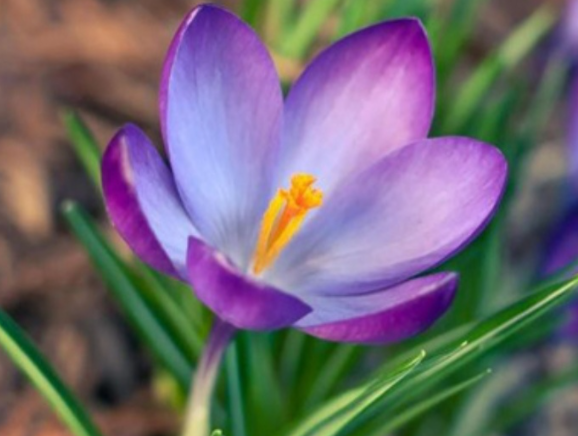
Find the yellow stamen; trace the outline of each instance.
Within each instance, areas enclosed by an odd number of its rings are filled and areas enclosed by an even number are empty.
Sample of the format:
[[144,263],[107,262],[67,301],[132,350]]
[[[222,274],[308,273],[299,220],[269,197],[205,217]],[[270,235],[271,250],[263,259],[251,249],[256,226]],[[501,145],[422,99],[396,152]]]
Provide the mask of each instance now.
[[294,175],[291,179],[291,187],[287,190],[280,189],[271,201],[263,216],[259,235],[253,260],[253,273],[259,274],[272,265],[284,248],[299,230],[309,210],[322,206],[323,193],[319,190],[312,187],[316,180],[312,175],[301,173]]

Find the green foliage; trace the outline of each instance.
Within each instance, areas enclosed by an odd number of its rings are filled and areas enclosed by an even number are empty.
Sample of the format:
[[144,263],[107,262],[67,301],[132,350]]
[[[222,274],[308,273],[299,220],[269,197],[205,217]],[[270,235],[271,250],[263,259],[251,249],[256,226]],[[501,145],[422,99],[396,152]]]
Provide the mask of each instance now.
[[86,125],[78,115],[72,111],[67,111],[63,113],[63,121],[72,145],[77,156],[93,184],[100,190],[101,183],[100,180],[100,150],[92,134]]
[[86,412],[75,397],[60,379],[55,371],[32,342],[18,326],[5,312],[0,310],[0,345],[12,361],[26,376],[50,405],[55,412],[74,435],[79,436],[101,436],[101,434]]
[[[132,277],[126,265],[99,231],[85,212],[79,206],[69,202],[64,205],[63,212],[76,236],[85,247],[96,267],[99,271],[119,305],[123,308],[125,314],[137,333],[158,361],[179,383],[183,392],[188,391],[188,386],[193,367],[194,351],[198,345],[193,342],[184,343],[178,342],[178,337],[194,338],[187,326],[183,326],[187,331],[177,335],[171,334],[171,328],[163,322],[164,317],[160,314],[164,305],[151,306],[143,295],[145,286],[139,285],[137,280]],[[155,292],[162,293],[162,289],[157,288]]]

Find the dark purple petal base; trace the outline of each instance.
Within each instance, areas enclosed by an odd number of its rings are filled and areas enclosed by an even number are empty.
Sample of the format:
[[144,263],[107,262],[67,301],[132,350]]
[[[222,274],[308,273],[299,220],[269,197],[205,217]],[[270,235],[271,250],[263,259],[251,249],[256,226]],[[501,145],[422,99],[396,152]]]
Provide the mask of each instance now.
[[196,238],[189,238],[187,265],[190,282],[198,298],[222,319],[240,329],[255,330],[272,330],[290,326],[310,312],[311,308],[300,300],[269,286],[252,280],[247,276],[237,270],[225,257]]

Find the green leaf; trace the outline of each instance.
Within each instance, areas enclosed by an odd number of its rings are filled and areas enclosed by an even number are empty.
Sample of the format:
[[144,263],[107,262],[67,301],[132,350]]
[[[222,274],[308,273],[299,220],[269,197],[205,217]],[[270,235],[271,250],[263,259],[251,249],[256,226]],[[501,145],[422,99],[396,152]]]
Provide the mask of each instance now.
[[239,368],[239,360],[236,341],[231,343],[227,352],[225,366],[226,372],[229,412],[231,416],[232,425],[231,426],[231,434],[238,436],[246,436],[245,423],[245,414],[241,380]]
[[339,16],[340,22],[335,37],[335,39],[341,38],[353,32],[378,20],[381,15],[379,9],[383,7],[382,2],[371,2],[355,0],[349,0],[345,2],[342,12]]
[[321,371],[310,386],[306,397],[303,401],[304,409],[307,410],[316,405],[330,393],[331,389],[336,385],[351,365],[352,361],[359,355],[361,348],[353,345],[340,344],[336,349],[329,353],[325,353],[326,358],[320,367],[322,367]]
[[377,377],[373,382],[364,387],[352,389],[325,406],[320,408],[304,421],[295,429],[287,434],[289,436],[333,436],[338,434],[342,428],[358,416],[374,403],[383,397],[386,393],[407,376],[421,363],[425,356],[423,351],[414,358],[396,367],[394,371],[390,371]]
[[512,139],[514,146],[508,157],[511,163],[510,168],[511,177],[515,186],[525,182],[522,179],[525,159],[529,153],[540,140],[539,136],[546,126],[550,125],[551,115],[556,104],[564,91],[567,79],[567,69],[565,65],[561,63],[559,59],[552,58],[549,63],[536,91],[528,105],[528,109],[524,117],[521,127],[515,130],[515,135]]
[[392,1],[390,0],[386,6],[386,10],[388,18],[400,17],[413,16],[422,16],[428,11],[431,6],[432,0],[398,0]]
[[304,5],[297,22],[293,27],[288,30],[280,42],[280,52],[289,57],[300,59],[304,57],[310,48],[319,32],[321,25],[326,21],[328,16],[340,4],[342,0],[310,0]]
[[[187,314],[176,298],[172,298],[171,294],[179,293],[179,289],[173,289],[160,279],[156,273],[143,264],[139,262],[136,276],[131,275],[131,279],[148,306],[153,309],[156,316],[166,329],[176,343],[186,356],[195,360],[199,357],[204,347],[205,340],[200,331],[200,327],[188,319]],[[186,292],[192,296],[190,288]]]
[[266,17],[264,25],[264,32],[267,42],[268,40],[273,47],[278,47],[282,40],[286,32],[289,23],[294,18],[295,14],[296,4],[295,0],[268,0],[266,6]]
[[106,283],[113,296],[121,307],[137,333],[148,347],[156,359],[179,383],[183,391],[187,392],[192,370],[192,356],[187,356],[179,347],[153,310],[149,307],[141,294],[140,290],[136,287],[122,262],[114,252],[85,212],[78,206],[71,202],[66,202],[63,207],[63,213],[72,229],[80,241],[84,245],[94,264]]
[[366,419],[377,416],[384,410],[411,404],[418,397],[461,369],[467,364],[478,359],[487,352],[540,318],[540,317],[572,299],[572,292],[578,285],[578,277],[574,278],[539,291],[526,297],[478,323],[452,346],[448,347],[451,351],[441,359],[430,359],[422,364],[418,370],[378,405],[368,413]]
[[489,57],[476,69],[472,75],[455,94],[457,98],[452,106],[443,126],[443,132],[450,132],[460,131],[465,124],[469,122],[480,106],[482,101],[491,93],[488,93],[501,73],[513,69],[528,54],[547,33],[555,22],[556,16],[549,7],[545,6],[535,12],[513,32],[501,47],[493,55]]
[[241,5],[241,16],[245,22],[255,29],[259,29],[262,13],[263,13],[262,2],[261,0],[244,0]]
[[[489,0],[458,0],[452,2],[451,10],[444,14],[434,12],[428,21],[428,29],[430,29],[430,39],[433,44],[440,85],[444,89],[452,73],[455,68],[464,47],[470,39],[475,29],[475,22],[478,16],[477,13],[481,5]],[[448,10],[438,3],[436,11],[443,10]]]
[[238,336],[237,341],[240,351],[241,360],[244,364],[243,371],[246,389],[247,407],[247,412],[249,428],[248,432],[251,436],[256,435],[266,435],[274,433],[279,428],[279,423],[284,421],[287,412],[281,391],[279,378],[274,365],[272,354],[271,336],[263,334],[251,334],[242,331]]
[[101,179],[100,168],[101,152],[95,139],[90,131],[79,116],[74,111],[68,110],[63,113],[63,121],[75,152],[90,179],[100,192],[101,188]]
[[385,425],[380,425],[375,431],[366,435],[368,436],[380,436],[392,433],[393,431],[397,430],[429,410],[446,400],[464,391],[480,381],[492,372],[488,370],[481,374],[477,375],[454,386],[446,388],[423,400],[416,403],[411,406],[391,415],[391,419],[387,420]]
[[[344,423],[350,432],[363,425],[357,434],[364,435],[381,424],[383,414],[398,408],[408,407],[415,402],[416,398],[424,395],[426,391],[432,388],[493,348],[516,334],[548,312],[567,302],[572,296],[572,290],[578,286],[578,276],[570,280],[547,287],[526,297],[484,320],[475,323],[463,334],[446,347],[446,351],[424,360],[419,367],[406,376],[391,392],[368,405],[367,410]],[[328,401],[316,412],[304,420],[300,427],[311,428],[311,422],[318,424],[320,415],[332,413],[346,400],[351,402],[357,392],[370,387],[376,381],[376,377],[373,378],[360,387],[343,396]],[[392,371],[391,363],[385,364],[377,379]],[[290,433],[290,436],[305,436],[309,433]]]
[[28,337],[6,313],[0,310],[0,344],[14,364],[21,370],[40,393],[45,398],[62,421],[71,431],[75,436],[101,436],[101,434],[86,412],[75,397],[64,384],[53,369]]

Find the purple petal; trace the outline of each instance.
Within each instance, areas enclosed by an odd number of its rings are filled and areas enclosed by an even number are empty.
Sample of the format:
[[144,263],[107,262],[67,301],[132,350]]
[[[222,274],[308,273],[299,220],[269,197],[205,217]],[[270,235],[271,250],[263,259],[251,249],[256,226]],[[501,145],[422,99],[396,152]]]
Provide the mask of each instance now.
[[270,56],[254,32],[231,13],[206,4],[195,9],[187,16],[176,35],[166,59],[160,98],[161,118],[171,164],[184,205],[203,238],[237,263],[248,260],[253,249],[262,213],[271,197],[271,160],[278,147],[282,109],[282,96],[279,81]]
[[[557,272],[568,266],[574,261],[578,261],[578,204],[574,204],[565,214],[560,222],[556,226],[544,251],[545,255],[541,262],[539,269],[540,276],[544,277]],[[578,271],[573,272],[578,274]]]
[[563,16],[561,30],[561,34],[563,49],[566,49],[568,55],[576,57],[576,51],[578,48],[578,1],[574,0],[568,0]]
[[221,254],[217,252],[196,238],[190,238],[188,253],[188,269],[190,281],[198,298],[223,320],[241,329],[258,330],[271,330],[289,326],[310,312],[311,308],[300,300],[262,283],[252,280],[240,272]]
[[483,229],[496,208],[505,186],[507,165],[503,156],[495,147],[467,138],[448,137],[426,140],[407,146],[388,156],[355,178],[344,182],[333,194],[324,199],[325,203],[315,211],[299,233],[264,277],[275,286],[302,295],[309,293],[334,294],[364,293],[391,286],[435,266],[458,251]]
[[565,317],[561,328],[559,334],[562,338],[576,342],[578,338],[578,300],[574,300],[573,302],[569,304],[563,316]]
[[[561,272],[564,268],[568,268],[572,263],[578,261],[578,204],[575,204],[567,210],[555,227],[545,248],[543,257],[538,268],[538,274],[540,278],[545,278],[553,274]],[[578,337],[578,299],[575,299],[564,308],[560,313],[563,318],[563,322],[557,334],[561,339],[568,340],[575,342]],[[573,267],[567,273],[567,279],[578,273],[578,268]]]
[[571,83],[569,91],[570,95],[568,112],[567,133],[567,139],[569,159],[569,173],[572,189],[572,195],[575,196],[578,191],[578,74],[575,73]]
[[141,259],[162,272],[182,278],[186,277],[185,263],[188,237],[197,233],[184,210],[175,188],[171,173],[145,134],[134,125],[126,125],[112,139],[104,155],[102,163],[102,180],[105,202],[110,219],[124,240]]
[[295,325],[313,336],[332,341],[362,343],[389,343],[396,342],[415,335],[427,329],[446,312],[452,302],[458,283],[458,276],[453,273],[438,273],[409,281],[375,293],[353,296],[319,296],[306,300],[313,308],[313,312],[301,320]]
[[418,20],[409,18],[385,22],[357,32],[339,41],[320,54],[308,67],[292,88],[286,102],[284,131],[278,184],[285,184],[294,172],[307,172],[316,176],[322,189],[327,192],[340,180],[367,167],[388,153],[410,143],[427,137],[434,110],[435,79],[432,56],[425,30]]

